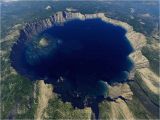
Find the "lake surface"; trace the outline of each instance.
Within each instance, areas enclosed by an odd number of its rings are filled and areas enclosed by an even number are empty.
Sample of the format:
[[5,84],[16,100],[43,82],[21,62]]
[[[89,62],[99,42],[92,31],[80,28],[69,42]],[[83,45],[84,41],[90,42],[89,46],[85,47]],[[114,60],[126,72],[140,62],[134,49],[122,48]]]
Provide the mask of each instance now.
[[88,100],[101,96],[107,96],[107,87],[106,82],[110,84],[116,82],[125,82],[131,69],[132,69],[133,65],[131,61],[127,56],[134,50],[130,44],[125,35],[126,31],[121,27],[111,24],[104,22],[100,19],[88,19],[86,20],[74,20],[66,22],[62,25],[55,25],[51,28],[48,29],[37,35],[32,37],[32,39],[28,40],[24,33],[22,33],[17,43],[13,46],[11,54],[11,63],[14,68],[22,75],[26,76],[32,80],[37,80],[41,79],[45,80],[45,82],[53,84],[55,89],[55,92],[59,93],[61,97],[64,101],[68,101],[72,102],[74,106],[80,107],[84,106],[84,102],[87,98],[86,104],[92,104],[93,102]]

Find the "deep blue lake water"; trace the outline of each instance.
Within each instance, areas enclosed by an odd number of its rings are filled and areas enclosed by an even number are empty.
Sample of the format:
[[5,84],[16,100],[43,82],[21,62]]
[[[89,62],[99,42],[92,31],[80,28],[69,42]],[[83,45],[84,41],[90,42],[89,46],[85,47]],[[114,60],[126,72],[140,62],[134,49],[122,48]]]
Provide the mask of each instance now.
[[[107,88],[105,82],[107,82],[110,84],[113,82],[124,82],[127,78],[127,74],[131,69],[133,65],[131,61],[127,56],[134,50],[125,36],[126,32],[123,28],[104,22],[100,19],[89,19],[84,21],[80,20],[75,20],[69,21],[61,25],[55,25],[51,28],[50,28],[35,36],[30,40],[26,40],[26,36],[22,33],[17,43],[13,46],[11,54],[11,63],[14,68],[21,74],[31,79],[31,80],[44,79],[48,83],[52,83],[54,86],[56,92],[60,94],[62,98],[66,101],[72,101],[74,105],[79,106],[83,106],[84,102],[86,96],[96,97],[101,96],[107,96]],[[43,38],[47,44],[43,45],[40,45],[40,42]]]

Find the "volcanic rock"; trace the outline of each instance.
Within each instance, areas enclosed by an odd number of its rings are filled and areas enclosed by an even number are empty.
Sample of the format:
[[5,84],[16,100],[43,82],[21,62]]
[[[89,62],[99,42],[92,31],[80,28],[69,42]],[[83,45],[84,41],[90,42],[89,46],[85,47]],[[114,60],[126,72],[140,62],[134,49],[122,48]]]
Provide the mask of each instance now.
[[[85,19],[99,18],[106,22],[113,24],[116,26],[120,26],[127,30],[126,36],[130,42],[133,48],[134,48],[134,52],[129,56],[135,65],[135,66],[131,72],[129,74],[129,78],[127,78],[132,80],[134,77],[135,69],[145,68],[149,66],[149,63],[147,59],[142,55],[141,51],[142,47],[146,45],[146,39],[144,35],[140,33],[138,33],[134,31],[132,26],[131,26],[126,23],[116,20],[114,20],[105,16],[104,13],[88,14],[82,14],[78,12],[74,13],[70,12],[57,12],[57,13],[53,15],[46,19],[42,20],[38,20],[34,22],[26,24],[21,31],[22,34],[23,32],[28,40],[34,35],[38,34],[43,31],[58,24],[59,25],[63,25],[64,22],[69,21],[74,19],[87,20]],[[131,99],[131,97],[133,94],[129,87],[127,83],[123,84],[124,83],[117,83],[116,85],[112,86],[109,87],[109,94],[110,98],[114,99],[119,97],[120,96],[124,97],[126,99]],[[42,41],[42,45],[46,44],[47,43],[46,41]]]

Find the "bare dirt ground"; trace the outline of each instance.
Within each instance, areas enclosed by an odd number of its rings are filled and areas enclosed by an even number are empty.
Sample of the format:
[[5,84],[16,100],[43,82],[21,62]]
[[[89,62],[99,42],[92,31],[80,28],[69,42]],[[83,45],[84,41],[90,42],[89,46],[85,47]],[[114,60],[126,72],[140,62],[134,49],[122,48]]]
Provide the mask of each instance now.
[[115,101],[117,102],[112,102],[111,104],[111,108],[110,119],[115,120],[116,119],[120,119],[133,120],[134,118],[134,116],[130,110],[127,105],[123,100],[119,99],[117,100]]
[[159,84],[160,80],[160,78],[148,68],[144,68],[137,71],[140,73],[140,74],[143,81],[146,85],[148,88],[149,89],[154,93],[158,95],[159,93],[160,82]]
[[48,102],[50,98],[51,99],[53,96],[53,89],[51,85],[45,84],[43,80],[40,80],[38,83],[39,90],[38,101],[38,105],[37,110],[35,114],[35,119],[40,120],[42,119],[42,116],[46,107],[48,106]]

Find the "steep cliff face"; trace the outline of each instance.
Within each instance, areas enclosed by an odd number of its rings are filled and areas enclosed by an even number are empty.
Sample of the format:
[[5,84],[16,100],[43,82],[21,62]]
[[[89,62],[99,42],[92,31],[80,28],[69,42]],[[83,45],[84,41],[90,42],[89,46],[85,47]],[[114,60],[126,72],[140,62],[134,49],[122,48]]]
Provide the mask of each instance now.
[[[121,26],[127,30],[126,36],[132,45],[134,49],[134,51],[130,56],[135,65],[129,76],[129,80],[134,80],[135,78],[135,72],[139,72],[138,73],[141,78],[140,80],[139,78],[134,82],[138,83],[140,87],[146,85],[150,90],[149,90],[145,87],[141,89],[137,89],[141,91],[142,92],[140,92],[133,88],[131,91],[130,87],[127,83],[119,83],[112,85],[107,84],[109,89],[109,96],[113,102],[109,102],[107,103],[111,105],[111,115],[110,112],[109,112],[105,114],[109,114],[109,118],[115,119],[119,119],[119,114],[123,115],[125,114],[124,118],[131,118],[136,117],[131,114],[135,112],[131,110],[127,107],[122,107],[127,105],[124,101],[132,100],[132,96],[135,94],[139,96],[138,92],[139,93],[143,92],[144,89],[146,94],[151,94],[149,93],[151,89],[151,91],[156,92],[156,95],[160,93],[157,92],[158,88],[154,83],[155,80],[157,82],[158,77],[150,77],[155,73],[152,73],[148,67],[149,67],[149,62],[146,58],[142,53],[141,50],[146,44],[146,39],[144,35],[140,33],[138,33],[134,31],[132,26],[131,26],[126,23],[106,17],[103,13],[91,14],[86,14],[84,15],[80,13],[64,12],[58,12],[49,18],[42,20],[38,20],[34,22],[30,23],[28,23],[22,28],[20,33],[16,31],[16,36],[14,35],[13,34],[5,38],[2,42],[14,39],[11,37],[17,37],[23,33],[26,37],[29,40],[32,36],[37,34],[57,24],[62,25],[66,21],[68,21],[74,19],[79,19],[83,20],[91,18],[100,18],[104,21],[111,23],[117,26]],[[157,104],[157,100],[156,99],[157,97],[153,98],[150,100]],[[44,91],[39,91],[41,95],[47,90],[47,86],[46,89],[44,86]],[[48,109],[46,105],[44,108],[45,109],[41,109],[41,113]],[[130,113],[128,117],[125,113],[126,112]],[[39,99],[38,99],[38,103],[41,103],[41,99]],[[138,82],[136,81],[143,81],[143,84]],[[46,96],[39,96],[39,98],[41,97],[45,97]],[[143,94],[140,94],[140,96],[143,96],[144,92]],[[147,74],[151,74],[148,77]],[[121,111],[121,113],[117,112]],[[43,114],[41,117],[43,118]],[[132,90],[136,90],[135,91],[132,91]],[[140,99],[143,100],[143,99],[144,98]],[[149,106],[150,105],[146,106],[149,107]],[[37,113],[34,114],[37,115]],[[149,80],[150,82],[147,81]],[[38,108],[37,111],[39,110]]]
[[[141,50],[144,45],[145,47],[146,41],[146,39],[144,35],[140,33],[138,33],[134,31],[132,26],[131,26],[126,23],[106,17],[103,13],[89,14],[84,14],[84,15],[80,13],[64,12],[58,12],[49,18],[43,20],[39,20],[31,23],[27,23],[24,27],[22,31],[24,32],[28,39],[34,35],[35,35],[57,24],[59,25],[63,25],[64,22],[69,21],[75,19],[85,20],[86,19],[99,18],[106,22],[114,24],[116,26],[120,26],[126,29],[127,31],[126,37],[127,37],[131,44],[134,49],[134,52],[129,56],[132,60],[135,65],[135,66],[131,72],[129,74],[129,79],[132,80],[134,79],[135,70],[137,69],[146,68],[149,66],[149,63],[145,56],[142,55]],[[132,93],[128,85],[126,83],[125,87],[123,84],[116,84],[116,91],[124,91],[122,92],[117,92],[115,95],[115,92],[111,92],[110,93],[110,97],[113,98],[119,98],[117,97],[122,96],[126,99],[131,99]],[[110,89],[110,91],[115,88],[115,86],[112,86],[108,85]],[[126,89],[126,91],[123,90]]]
[[142,55],[141,51],[142,47],[146,45],[146,39],[144,35],[140,33],[135,32],[133,29],[133,27],[126,23],[106,17],[103,13],[89,14],[84,14],[84,15],[80,13],[64,12],[58,12],[49,18],[43,20],[39,20],[31,23],[27,23],[24,27],[22,31],[24,31],[24,32],[28,38],[32,36],[33,35],[37,34],[55,25],[56,24],[62,24],[67,21],[75,19],[80,19],[82,20],[96,18],[100,18],[104,21],[111,23],[117,26],[120,26],[126,29],[127,30],[127,34],[126,35],[133,47],[135,51],[130,55],[130,56],[136,65],[136,68],[148,67],[149,64],[147,59]]

